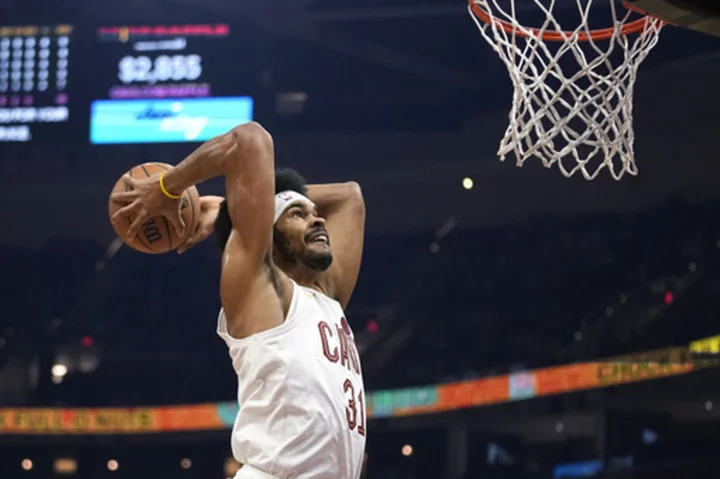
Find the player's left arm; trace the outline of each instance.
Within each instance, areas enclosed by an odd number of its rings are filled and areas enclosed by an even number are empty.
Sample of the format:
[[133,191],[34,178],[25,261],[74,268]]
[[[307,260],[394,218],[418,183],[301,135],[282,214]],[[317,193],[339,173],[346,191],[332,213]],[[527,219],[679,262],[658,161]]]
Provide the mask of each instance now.
[[321,285],[326,292],[335,299],[345,308],[349,301],[356,284],[361,262],[364,243],[365,223],[365,205],[360,186],[354,182],[332,184],[308,185],[307,196],[317,206],[318,214],[326,220],[326,228],[329,234],[333,256],[333,262],[320,278]]
[[209,237],[214,232],[214,225],[220,209],[221,203],[226,200],[224,197],[207,195],[200,197],[200,205],[201,209],[199,221],[195,231],[191,232],[188,238],[177,250],[178,254],[181,254]]

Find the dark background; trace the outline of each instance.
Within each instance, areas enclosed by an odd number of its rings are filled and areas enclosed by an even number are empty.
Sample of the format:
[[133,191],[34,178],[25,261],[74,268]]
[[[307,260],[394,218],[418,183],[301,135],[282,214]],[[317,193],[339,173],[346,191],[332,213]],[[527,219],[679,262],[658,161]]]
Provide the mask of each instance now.
[[[356,180],[362,185],[368,212],[367,244],[360,281],[347,315],[358,333],[368,390],[430,384],[672,346],[717,333],[720,205],[717,200],[719,39],[669,27],[639,73],[635,106],[636,150],[640,176],[615,183],[605,175],[591,183],[531,164],[519,170],[494,154],[505,129],[512,91],[505,67],[480,36],[460,1],[202,1],[100,3],[75,0],[58,4],[5,0],[0,3],[0,24],[74,24],[71,68],[72,102],[85,98],[73,111],[70,129],[28,144],[0,144],[0,278],[0,403],[4,406],[130,406],[234,400],[236,383],[224,346],[215,335],[219,257],[210,240],[184,255],[145,256],[118,245],[107,218],[107,196],[117,177],[134,164],[150,160],[177,163],[197,145],[90,146],[87,139],[89,99],[104,96],[115,77],[117,60],[105,57],[93,34],[95,27],[120,24],[231,23],[233,39],[213,53],[227,65],[213,81],[230,94],[240,78],[251,78],[259,120],[274,134],[278,164],[296,167],[313,182]],[[367,478],[482,477],[550,477],[556,464],[631,456],[633,467],[607,468],[603,474],[614,477],[714,477],[718,430],[718,375],[713,369],[686,377],[421,418],[379,420],[369,423]],[[50,477],[54,457],[74,456],[80,465],[76,477],[221,477],[229,443],[226,432],[208,435],[99,438],[1,438],[0,477]],[[71,369],[61,384],[52,384],[49,368],[60,360]],[[489,465],[488,443],[498,444],[513,458]],[[469,427],[467,446],[457,447],[452,431],[460,424]],[[203,194],[223,194],[221,181],[199,186]],[[111,457],[119,460],[121,468],[113,474],[104,466]],[[643,444],[643,430],[652,428],[657,443]],[[192,457],[193,467],[186,472],[177,466],[183,457]],[[31,456],[36,467],[26,473],[18,465]],[[399,450],[412,443],[415,453],[407,459]],[[461,188],[465,176],[475,180],[472,191]]]

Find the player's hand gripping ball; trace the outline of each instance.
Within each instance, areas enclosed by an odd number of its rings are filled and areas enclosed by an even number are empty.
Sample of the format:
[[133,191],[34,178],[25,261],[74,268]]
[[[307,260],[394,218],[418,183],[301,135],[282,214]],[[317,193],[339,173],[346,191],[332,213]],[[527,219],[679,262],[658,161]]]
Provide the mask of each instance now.
[[108,208],[112,225],[117,235],[130,247],[141,252],[155,254],[167,253],[182,246],[191,234],[197,228],[200,216],[200,203],[198,190],[194,185],[182,193],[180,199],[172,199],[165,195],[160,186],[160,176],[173,166],[161,163],[146,163],[133,168],[117,181],[111,193]]

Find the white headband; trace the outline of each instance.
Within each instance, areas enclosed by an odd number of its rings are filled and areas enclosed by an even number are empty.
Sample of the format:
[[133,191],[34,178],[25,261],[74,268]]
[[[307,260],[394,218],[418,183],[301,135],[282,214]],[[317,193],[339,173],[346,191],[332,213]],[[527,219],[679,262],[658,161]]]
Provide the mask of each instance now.
[[300,202],[314,206],[314,203],[307,197],[297,192],[291,190],[287,190],[275,195],[275,208],[274,223],[276,223],[282,214],[291,206],[295,203]]

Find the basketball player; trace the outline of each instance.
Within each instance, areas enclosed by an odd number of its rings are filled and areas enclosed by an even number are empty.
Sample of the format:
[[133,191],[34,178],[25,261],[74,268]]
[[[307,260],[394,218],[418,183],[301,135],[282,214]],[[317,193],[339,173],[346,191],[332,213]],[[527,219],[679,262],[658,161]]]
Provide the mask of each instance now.
[[[227,199],[220,208],[218,198],[205,198],[201,228],[217,216],[216,229],[224,249],[220,285],[222,308],[219,316],[218,333],[227,344],[238,379],[238,412],[232,434],[232,448],[235,459],[243,465],[235,479],[358,479],[361,473],[366,433],[365,397],[361,368],[352,333],[343,312],[356,283],[363,247],[365,207],[360,190],[356,183],[305,186],[300,175],[285,172],[277,178],[280,191],[276,191],[273,143],[269,134],[257,123],[248,123],[203,144],[180,164],[163,174],[141,180],[125,179],[131,190],[115,194],[112,200],[129,204],[117,212],[117,216],[138,215],[128,230],[128,238],[134,238],[147,218],[163,214],[179,230],[183,229],[179,200],[170,199],[191,186],[220,175],[225,176]],[[194,243],[208,235],[200,232]]]

